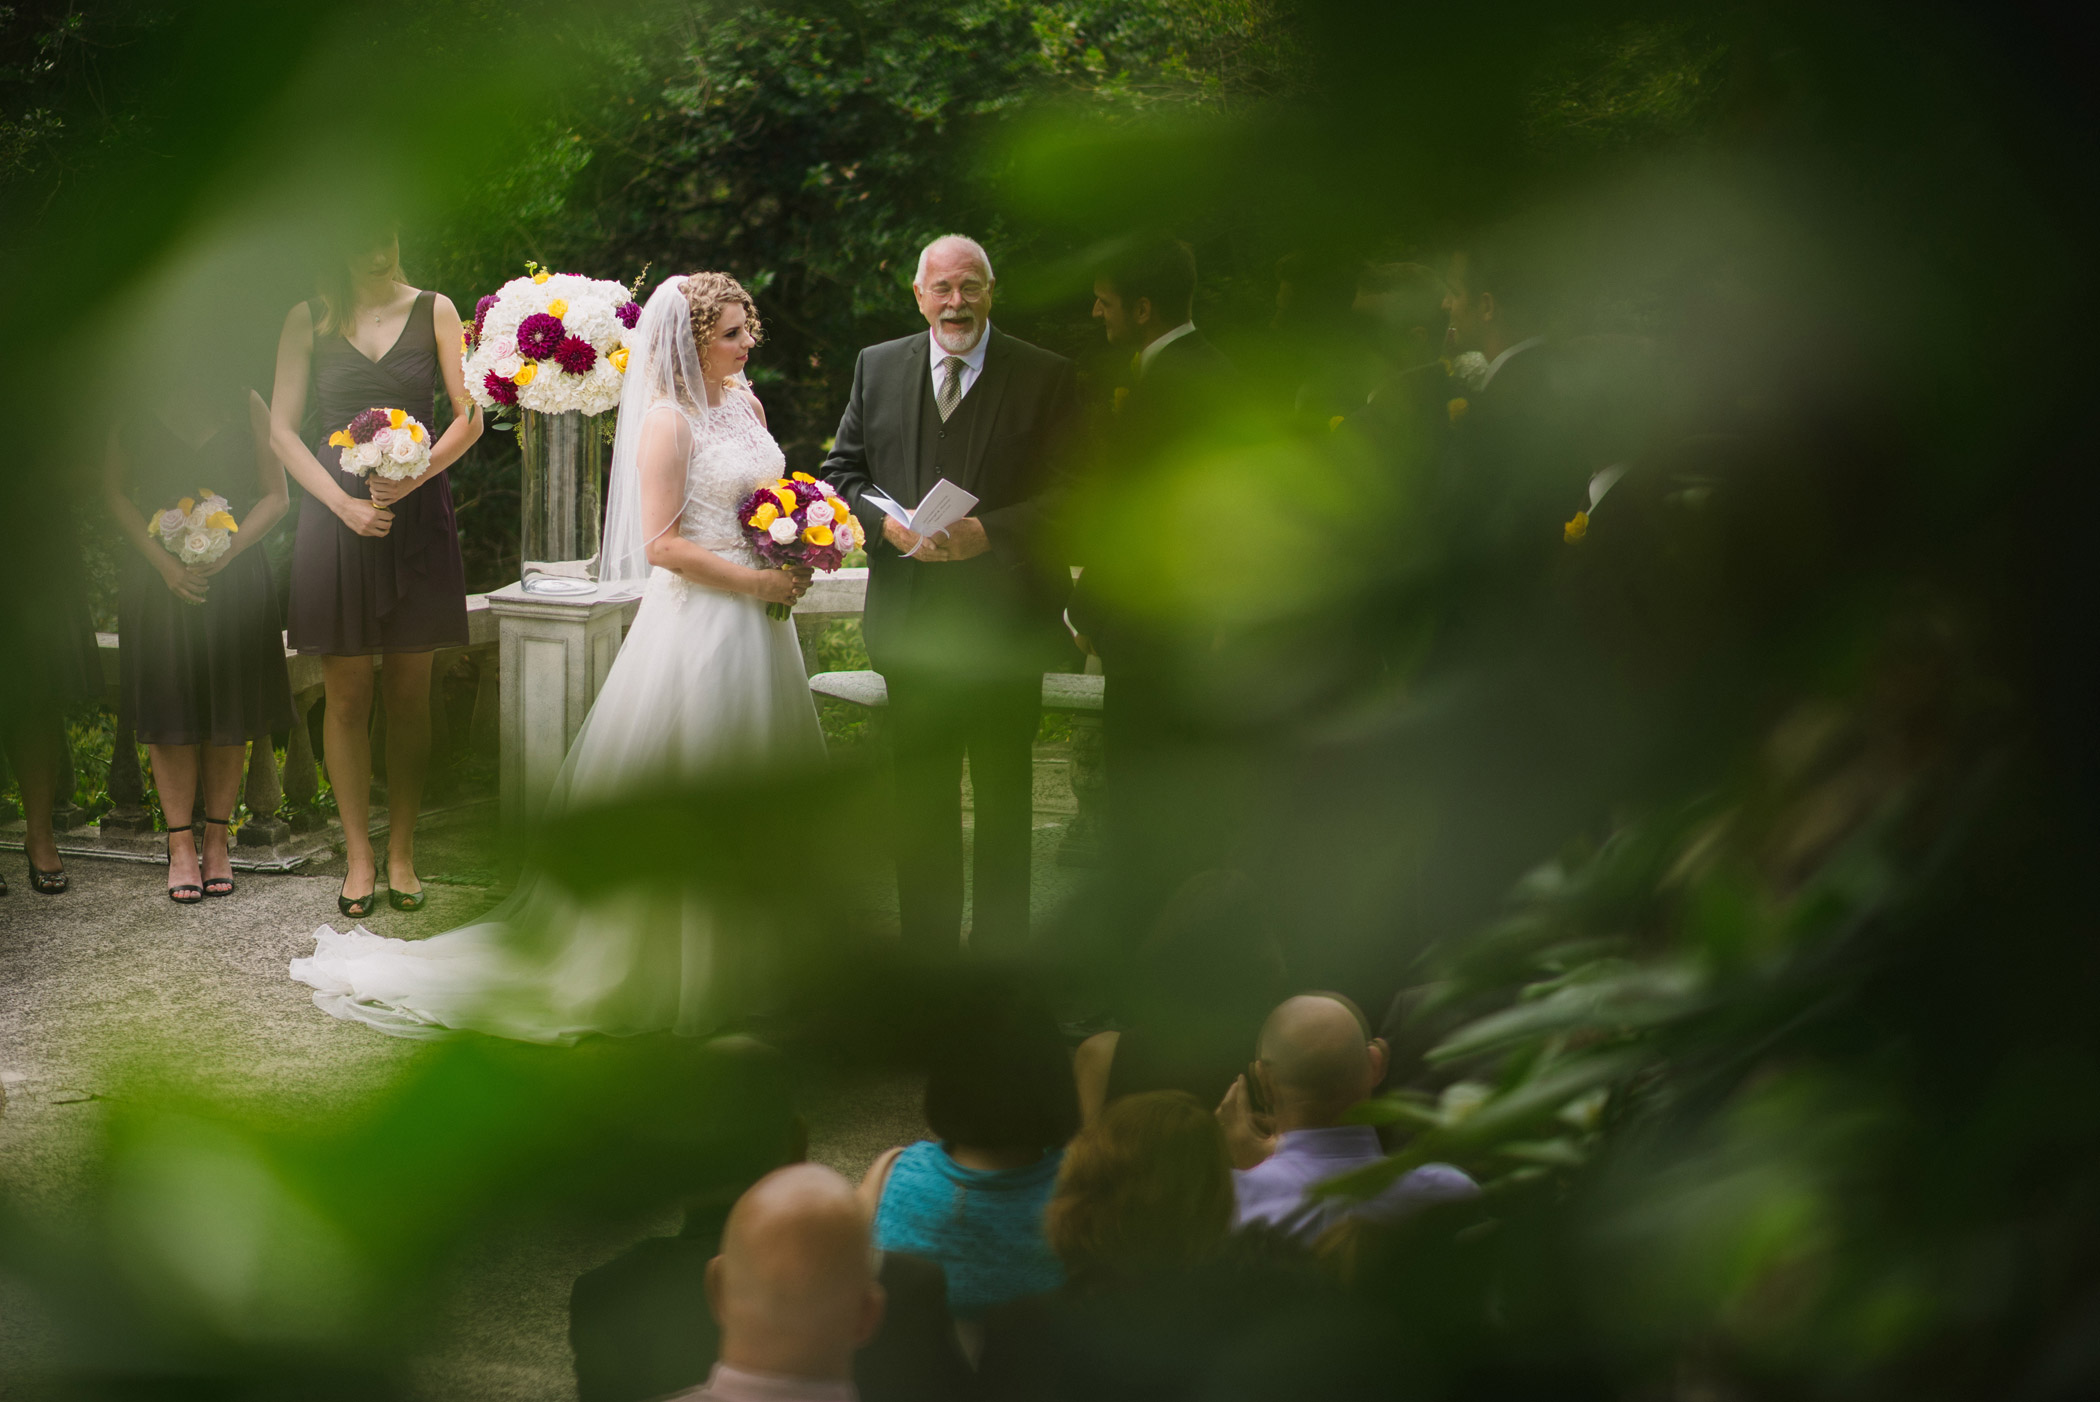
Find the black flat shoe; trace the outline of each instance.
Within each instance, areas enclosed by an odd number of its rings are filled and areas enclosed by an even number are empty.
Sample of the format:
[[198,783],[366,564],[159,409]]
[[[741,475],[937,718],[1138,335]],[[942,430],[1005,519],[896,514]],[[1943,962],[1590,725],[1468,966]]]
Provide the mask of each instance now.
[[357,898],[351,898],[339,893],[338,904],[340,913],[350,919],[361,920],[368,916],[374,908],[377,897],[377,889]]
[[393,909],[405,912],[414,912],[420,910],[425,903],[427,893],[421,890],[411,893],[398,892],[390,887],[387,894],[388,902]]
[[63,870],[44,871],[30,864],[30,884],[33,890],[45,895],[56,895],[66,892],[69,888],[69,877]]
[[[203,886],[204,895],[215,898],[228,896],[234,892],[236,885],[231,876],[219,878],[207,878]],[[219,820],[206,817],[205,822],[209,825],[228,827],[231,820]]]

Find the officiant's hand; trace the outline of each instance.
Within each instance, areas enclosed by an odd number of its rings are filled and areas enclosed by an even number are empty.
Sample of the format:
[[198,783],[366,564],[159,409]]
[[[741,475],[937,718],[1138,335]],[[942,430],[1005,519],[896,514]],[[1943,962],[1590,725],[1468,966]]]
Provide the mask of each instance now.
[[[886,515],[883,522],[884,539],[894,548],[903,554],[909,555],[924,543],[924,538]],[[927,558],[922,553],[919,558]]]
[[955,562],[969,559],[989,551],[989,540],[980,521],[972,516],[957,521],[946,530],[937,534],[917,558],[931,562]]

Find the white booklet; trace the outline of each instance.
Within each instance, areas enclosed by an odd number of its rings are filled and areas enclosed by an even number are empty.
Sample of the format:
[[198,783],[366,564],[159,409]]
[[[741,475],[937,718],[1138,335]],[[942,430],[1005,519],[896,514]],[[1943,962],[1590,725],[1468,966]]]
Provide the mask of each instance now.
[[943,477],[929,490],[916,509],[908,510],[877,488],[869,487],[863,494],[863,499],[873,502],[888,516],[906,528],[922,536],[935,536],[966,516],[978,503],[978,498]]

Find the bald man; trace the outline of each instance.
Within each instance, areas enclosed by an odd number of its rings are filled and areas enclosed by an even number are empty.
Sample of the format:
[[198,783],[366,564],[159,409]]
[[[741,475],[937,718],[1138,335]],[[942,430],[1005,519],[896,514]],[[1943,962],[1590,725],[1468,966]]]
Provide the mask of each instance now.
[[708,1266],[705,1291],[721,1332],[720,1360],[705,1386],[677,1395],[681,1402],[855,1402],[854,1352],[872,1337],[884,1317],[884,1293],[877,1281],[867,1222],[850,1183],[834,1171],[814,1164],[798,1164],[768,1174],[742,1196],[728,1218],[720,1253]]
[[1433,1204],[1478,1196],[1478,1186],[1459,1169],[1442,1163],[1415,1168],[1369,1200],[1312,1196],[1314,1186],[1385,1157],[1372,1127],[1341,1123],[1349,1109],[1370,1097],[1385,1075],[1388,1054],[1385,1040],[1371,1036],[1367,1021],[1354,1003],[1339,994],[1313,993],[1286,999],[1263,1023],[1251,1072],[1270,1114],[1265,1126],[1256,1115],[1247,1075],[1238,1078],[1217,1110],[1233,1157],[1238,1226],[1267,1225],[1308,1243],[1346,1217],[1391,1222]]

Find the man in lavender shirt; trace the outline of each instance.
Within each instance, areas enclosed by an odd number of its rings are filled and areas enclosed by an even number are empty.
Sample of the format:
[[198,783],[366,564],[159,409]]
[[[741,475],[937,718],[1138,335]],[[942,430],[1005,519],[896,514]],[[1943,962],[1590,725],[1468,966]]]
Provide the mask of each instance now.
[[1428,1163],[1409,1172],[1369,1199],[1312,1196],[1315,1185],[1385,1157],[1372,1127],[1340,1123],[1345,1113],[1372,1094],[1385,1075],[1388,1051],[1384,1039],[1372,1037],[1361,1011],[1340,994],[1316,993],[1292,997],[1273,1010],[1262,1027],[1252,1072],[1272,1122],[1260,1124],[1246,1074],[1238,1078],[1217,1110],[1235,1164],[1236,1226],[1268,1225],[1308,1244],[1344,1218],[1391,1222],[1433,1204],[1478,1196],[1478,1186],[1457,1167]]
[[856,1402],[852,1365],[855,1351],[875,1333],[884,1311],[883,1289],[877,1282],[868,1226],[851,1184],[831,1169],[802,1163],[769,1173],[740,1198],[726,1221],[721,1253],[707,1267],[706,1294],[721,1331],[720,1359],[706,1385],[677,1395],[671,1402]]

